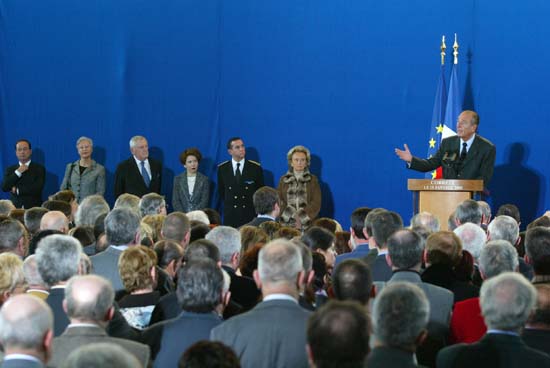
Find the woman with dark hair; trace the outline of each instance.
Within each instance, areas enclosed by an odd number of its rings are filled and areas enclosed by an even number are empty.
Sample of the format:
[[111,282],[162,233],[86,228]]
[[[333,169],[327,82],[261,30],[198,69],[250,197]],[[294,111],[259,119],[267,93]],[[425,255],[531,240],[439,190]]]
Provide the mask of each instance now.
[[65,190],[69,189],[73,191],[79,204],[86,196],[97,194],[103,196],[105,191],[105,168],[92,159],[93,147],[93,140],[87,137],[80,137],[75,144],[80,157],[79,160],[67,164],[63,180],[61,185],[60,190]]
[[173,206],[175,211],[186,212],[197,210],[201,210],[208,207],[210,186],[208,179],[206,176],[198,172],[199,163],[203,157],[197,148],[189,148],[182,152],[180,156],[180,161],[186,170],[181,174],[174,178],[173,193]]
[[278,186],[281,213],[280,218],[281,223],[288,226],[292,226],[302,229],[307,228],[319,213],[321,206],[321,191],[317,177],[309,172],[309,168],[311,157],[310,152],[305,146],[295,146],[288,151],[287,157],[289,168],[286,174],[280,178]]

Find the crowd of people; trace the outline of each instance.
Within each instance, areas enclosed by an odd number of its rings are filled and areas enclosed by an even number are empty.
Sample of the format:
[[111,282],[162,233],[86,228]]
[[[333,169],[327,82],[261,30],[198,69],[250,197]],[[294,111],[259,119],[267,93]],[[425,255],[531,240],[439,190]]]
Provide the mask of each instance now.
[[42,206],[18,210],[10,200],[0,200],[0,342],[3,358],[2,367],[141,367],[463,367],[468,366],[521,367],[550,366],[550,338],[550,216],[542,215],[520,233],[520,210],[511,204],[500,207],[493,219],[488,203],[469,199],[461,203],[443,226],[431,213],[418,213],[406,227],[400,215],[387,209],[360,207],[352,212],[350,231],[344,231],[337,221],[327,218],[312,218],[310,223],[300,220],[289,223],[282,219],[280,191],[263,185],[252,195],[255,218],[239,228],[221,224],[219,213],[211,209],[167,213],[164,197],[152,192],[139,197],[128,193],[120,194],[112,210],[101,195],[91,194],[78,203],[75,193],[67,189],[54,194]]

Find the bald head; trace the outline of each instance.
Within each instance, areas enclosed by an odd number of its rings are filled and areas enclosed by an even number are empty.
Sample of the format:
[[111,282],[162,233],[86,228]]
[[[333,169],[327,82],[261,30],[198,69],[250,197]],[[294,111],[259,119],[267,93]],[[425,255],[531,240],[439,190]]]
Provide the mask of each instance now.
[[2,307],[0,311],[0,341],[4,347],[6,354],[9,354],[21,352],[32,353],[44,362],[49,354],[49,349],[52,337],[53,319],[53,315],[49,306],[42,300],[31,295],[21,294],[10,298]]
[[87,275],[85,276],[76,276],[70,279],[65,290],[65,297],[64,304],[67,315],[72,323],[84,322],[100,324],[105,323],[109,321],[114,299],[114,291],[109,281],[100,276],[94,275]]
[[69,221],[65,214],[60,211],[48,211],[42,218],[40,224],[40,230],[57,230],[67,234],[69,227]]

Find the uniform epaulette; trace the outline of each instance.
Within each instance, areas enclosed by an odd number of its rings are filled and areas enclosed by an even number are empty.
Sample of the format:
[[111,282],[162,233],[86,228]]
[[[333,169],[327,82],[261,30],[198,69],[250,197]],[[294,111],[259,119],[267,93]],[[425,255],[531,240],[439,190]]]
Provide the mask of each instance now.
[[218,167],[219,167],[229,162],[229,160],[227,160],[223,162],[219,164],[218,163]]
[[262,165],[258,162],[251,160],[247,160],[250,162],[257,165],[257,166],[261,166]]

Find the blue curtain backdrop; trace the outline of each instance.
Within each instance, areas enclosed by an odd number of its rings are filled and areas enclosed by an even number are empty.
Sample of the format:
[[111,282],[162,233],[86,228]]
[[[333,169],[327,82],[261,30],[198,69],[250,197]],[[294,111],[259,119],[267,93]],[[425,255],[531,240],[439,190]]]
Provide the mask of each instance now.
[[15,162],[13,142],[23,136],[33,141],[33,159],[46,165],[48,174],[45,195],[57,191],[67,162],[76,159],[75,141],[81,134],[94,138],[96,160],[105,165],[108,172],[107,198],[112,202],[113,176],[117,163],[129,156],[128,139],[137,133],[148,137],[152,155],[164,162],[163,191],[171,201],[172,178],[182,170],[177,156],[185,147],[196,146],[205,154],[200,170],[215,180],[216,164],[228,158],[224,143],[230,136],[242,136],[248,148],[248,157],[262,162],[268,184],[275,185],[287,168],[285,154],[292,145],[304,144],[313,154],[312,171],[321,178],[323,193],[323,215],[333,216],[349,227],[349,215],[356,206],[383,206],[398,211],[407,221],[412,213],[412,199],[406,188],[406,178],[423,178],[423,174],[406,170],[392,150],[406,142],[414,154],[425,155],[440,61],[439,50],[441,35],[447,35],[447,72],[451,70],[453,33],[459,35],[459,81],[465,108],[475,109],[481,116],[480,133],[498,145],[495,175],[491,186],[493,206],[508,202],[519,204],[525,223],[548,207],[550,97],[550,49],[544,46],[550,36],[550,2],[545,0],[519,1],[353,0],[336,2],[325,0],[245,0],[234,2],[215,0],[102,0],[72,1],[0,0],[0,170]]

